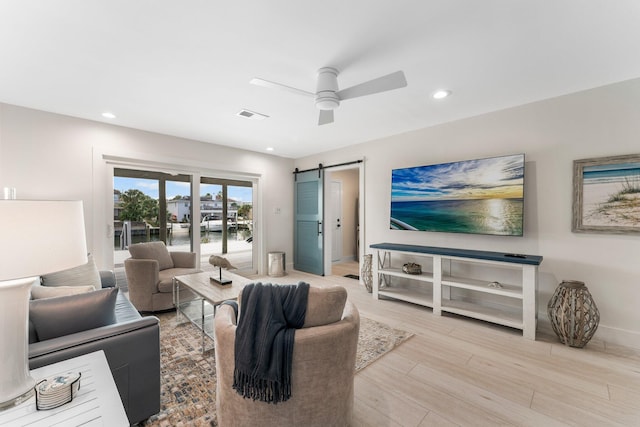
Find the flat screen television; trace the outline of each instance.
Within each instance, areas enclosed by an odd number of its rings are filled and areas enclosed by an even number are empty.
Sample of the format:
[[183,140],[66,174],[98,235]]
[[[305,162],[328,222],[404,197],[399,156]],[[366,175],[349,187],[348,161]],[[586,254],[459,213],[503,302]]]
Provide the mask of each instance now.
[[524,198],[524,154],[504,156],[398,169],[392,170],[390,221],[390,229],[511,236],[523,236]]

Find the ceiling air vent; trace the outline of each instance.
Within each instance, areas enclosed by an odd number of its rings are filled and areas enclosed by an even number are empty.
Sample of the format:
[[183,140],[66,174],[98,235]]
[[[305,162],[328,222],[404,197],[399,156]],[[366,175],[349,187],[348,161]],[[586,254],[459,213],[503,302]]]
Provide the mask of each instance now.
[[238,116],[254,120],[262,120],[269,117],[269,116],[259,113],[245,109],[243,109],[237,113]]

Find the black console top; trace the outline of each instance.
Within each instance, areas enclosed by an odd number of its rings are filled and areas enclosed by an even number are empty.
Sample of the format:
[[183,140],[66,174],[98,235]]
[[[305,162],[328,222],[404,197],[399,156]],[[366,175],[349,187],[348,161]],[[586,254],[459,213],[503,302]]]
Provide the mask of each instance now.
[[538,265],[543,261],[543,256],[512,253],[507,253],[462,249],[414,245],[387,243],[370,244],[370,248],[378,249],[399,251],[438,255],[451,256],[513,263],[520,264]]

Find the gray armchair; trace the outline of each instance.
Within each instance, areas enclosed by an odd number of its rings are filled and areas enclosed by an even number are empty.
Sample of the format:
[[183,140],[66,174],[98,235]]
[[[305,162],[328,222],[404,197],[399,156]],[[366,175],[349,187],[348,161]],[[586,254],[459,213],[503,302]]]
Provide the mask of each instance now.
[[[235,360],[234,353],[237,318],[231,305],[220,305],[214,318],[215,354],[217,375],[216,392],[216,405],[218,425],[222,427],[255,425],[270,426],[350,426],[353,408],[355,363],[360,320],[357,308],[347,300],[347,292],[343,287],[334,286],[327,288],[310,287],[309,291],[307,311],[303,328],[296,330],[293,353],[291,399],[275,404],[244,398],[233,389]],[[242,317],[242,306],[238,309]]]
[[[129,298],[138,311],[145,312],[153,312],[166,310],[174,308],[173,293],[173,276],[200,272],[196,267],[196,254],[192,252],[170,252],[162,241],[133,244],[128,248],[132,258],[124,260],[125,272],[128,283]],[[185,300],[189,295],[184,295]]]

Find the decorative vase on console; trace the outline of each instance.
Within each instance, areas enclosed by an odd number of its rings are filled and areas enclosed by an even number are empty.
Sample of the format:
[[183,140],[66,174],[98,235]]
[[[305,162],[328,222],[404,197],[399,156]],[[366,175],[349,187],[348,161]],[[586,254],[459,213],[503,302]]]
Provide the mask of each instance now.
[[600,316],[598,309],[588,289],[583,282],[571,280],[563,280],[558,286],[548,304],[548,313],[553,330],[563,344],[580,348],[584,347],[591,339],[595,333],[599,324]]

